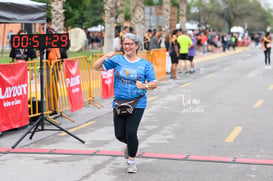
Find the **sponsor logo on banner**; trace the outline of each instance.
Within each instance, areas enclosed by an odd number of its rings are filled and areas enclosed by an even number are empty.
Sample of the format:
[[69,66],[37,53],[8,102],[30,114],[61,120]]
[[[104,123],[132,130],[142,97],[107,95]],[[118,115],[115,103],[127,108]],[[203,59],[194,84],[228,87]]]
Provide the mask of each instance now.
[[66,81],[66,85],[69,99],[71,111],[72,112],[76,111],[82,108],[83,106],[83,97],[82,93],[80,77],[79,64],[78,59],[74,60],[76,61],[66,59],[64,62],[65,62],[65,67]]
[[114,81],[114,70],[112,69],[107,71],[103,71],[101,72],[102,84],[102,99],[106,99],[110,97],[114,96],[114,87],[113,89]]
[[22,63],[8,64],[4,64],[0,65],[0,123],[0,132],[24,126],[29,124],[28,98],[27,72],[27,62]]

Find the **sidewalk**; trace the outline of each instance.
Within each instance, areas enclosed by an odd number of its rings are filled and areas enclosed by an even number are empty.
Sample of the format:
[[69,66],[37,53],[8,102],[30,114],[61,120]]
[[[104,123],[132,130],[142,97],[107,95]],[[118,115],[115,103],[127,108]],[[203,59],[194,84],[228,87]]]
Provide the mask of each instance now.
[[217,52],[208,52],[204,57],[204,55],[200,53],[196,56],[194,60],[198,63],[201,62],[208,61],[208,60],[217,58],[227,56],[234,54],[239,53],[241,52],[249,49],[249,47],[237,47],[235,51],[231,49],[228,51],[224,52],[221,50],[220,50]]

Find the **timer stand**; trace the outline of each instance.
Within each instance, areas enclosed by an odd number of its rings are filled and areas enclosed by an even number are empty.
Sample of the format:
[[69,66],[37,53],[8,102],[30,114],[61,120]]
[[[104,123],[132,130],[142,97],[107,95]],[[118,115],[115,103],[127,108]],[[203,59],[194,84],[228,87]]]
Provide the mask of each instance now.
[[[35,121],[33,125],[29,128],[27,130],[12,147],[13,148],[15,148],[27,135],[27,134],[31,133],[31,135],[29,139],[33,139],[32,138],[37,131],[46,131],[44,130],[53,131],[63,131],[69,135],[73,137],[84,144],[86,142],[71,133],[65,129],[48,119],[44,114],[44,67],[43,59],[44,55],[44,49],[40,49],[40,79],[41,97],[40,106],[41,110],[41,114],[39,118]],[[50,124],[58,128],[59,129],[45,129],[44,126],[44,121],[46,121]],[[39,130],[38,127],[41,126],[41,127]]]

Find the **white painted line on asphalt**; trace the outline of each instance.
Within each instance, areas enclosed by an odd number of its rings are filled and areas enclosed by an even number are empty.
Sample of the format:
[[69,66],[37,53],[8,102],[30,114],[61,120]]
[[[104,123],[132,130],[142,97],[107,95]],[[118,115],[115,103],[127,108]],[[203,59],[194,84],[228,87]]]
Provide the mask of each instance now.
[[233,129],[233,130],[228,136],[225,140],[225,142],[231,143],[232,142],[233,142],[240,133],[242,131],[242,127],[238,126]]
[[262,107],[260,106],[263,104],[264,100],[260,99],[259,99],[253,107],[256,108]]

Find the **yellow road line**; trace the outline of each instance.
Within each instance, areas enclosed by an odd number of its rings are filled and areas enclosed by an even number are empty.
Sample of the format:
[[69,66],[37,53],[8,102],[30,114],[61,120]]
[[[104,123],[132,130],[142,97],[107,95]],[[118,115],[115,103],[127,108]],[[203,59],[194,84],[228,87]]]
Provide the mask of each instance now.
[[192,82],[188,82],[190,83],[186,83],[181,86],[182,87],[186,87],[192,84]]
[[240,126],[234,128],[234,129],[225,140],[225,142],[229,142],[229,143],[234,141],[239,134],[242,130],[242,127],[238,127]]
[[154,96],[147,99],[148,102],[158,98],[157,96]]
[[256,108],[258,108],[263,104],[264,100],[260,99],[259,99],[253,107]]
[[214,74],[211,74],[207,75],[207,77],[211,77],[215,75]]
[[272,90],[273,89],[273,85],[270,85],[269,89],[268,87],[268,90]]
[[[86,123],[76,127],[68,130],[70,133],[71,131],[71,133],[83,128],[84,128],[90,125],[95,123],[97,121],[93,121]],[[64,132],[63,132],[57,135],[62,136],[64,136],[68,134]]]

